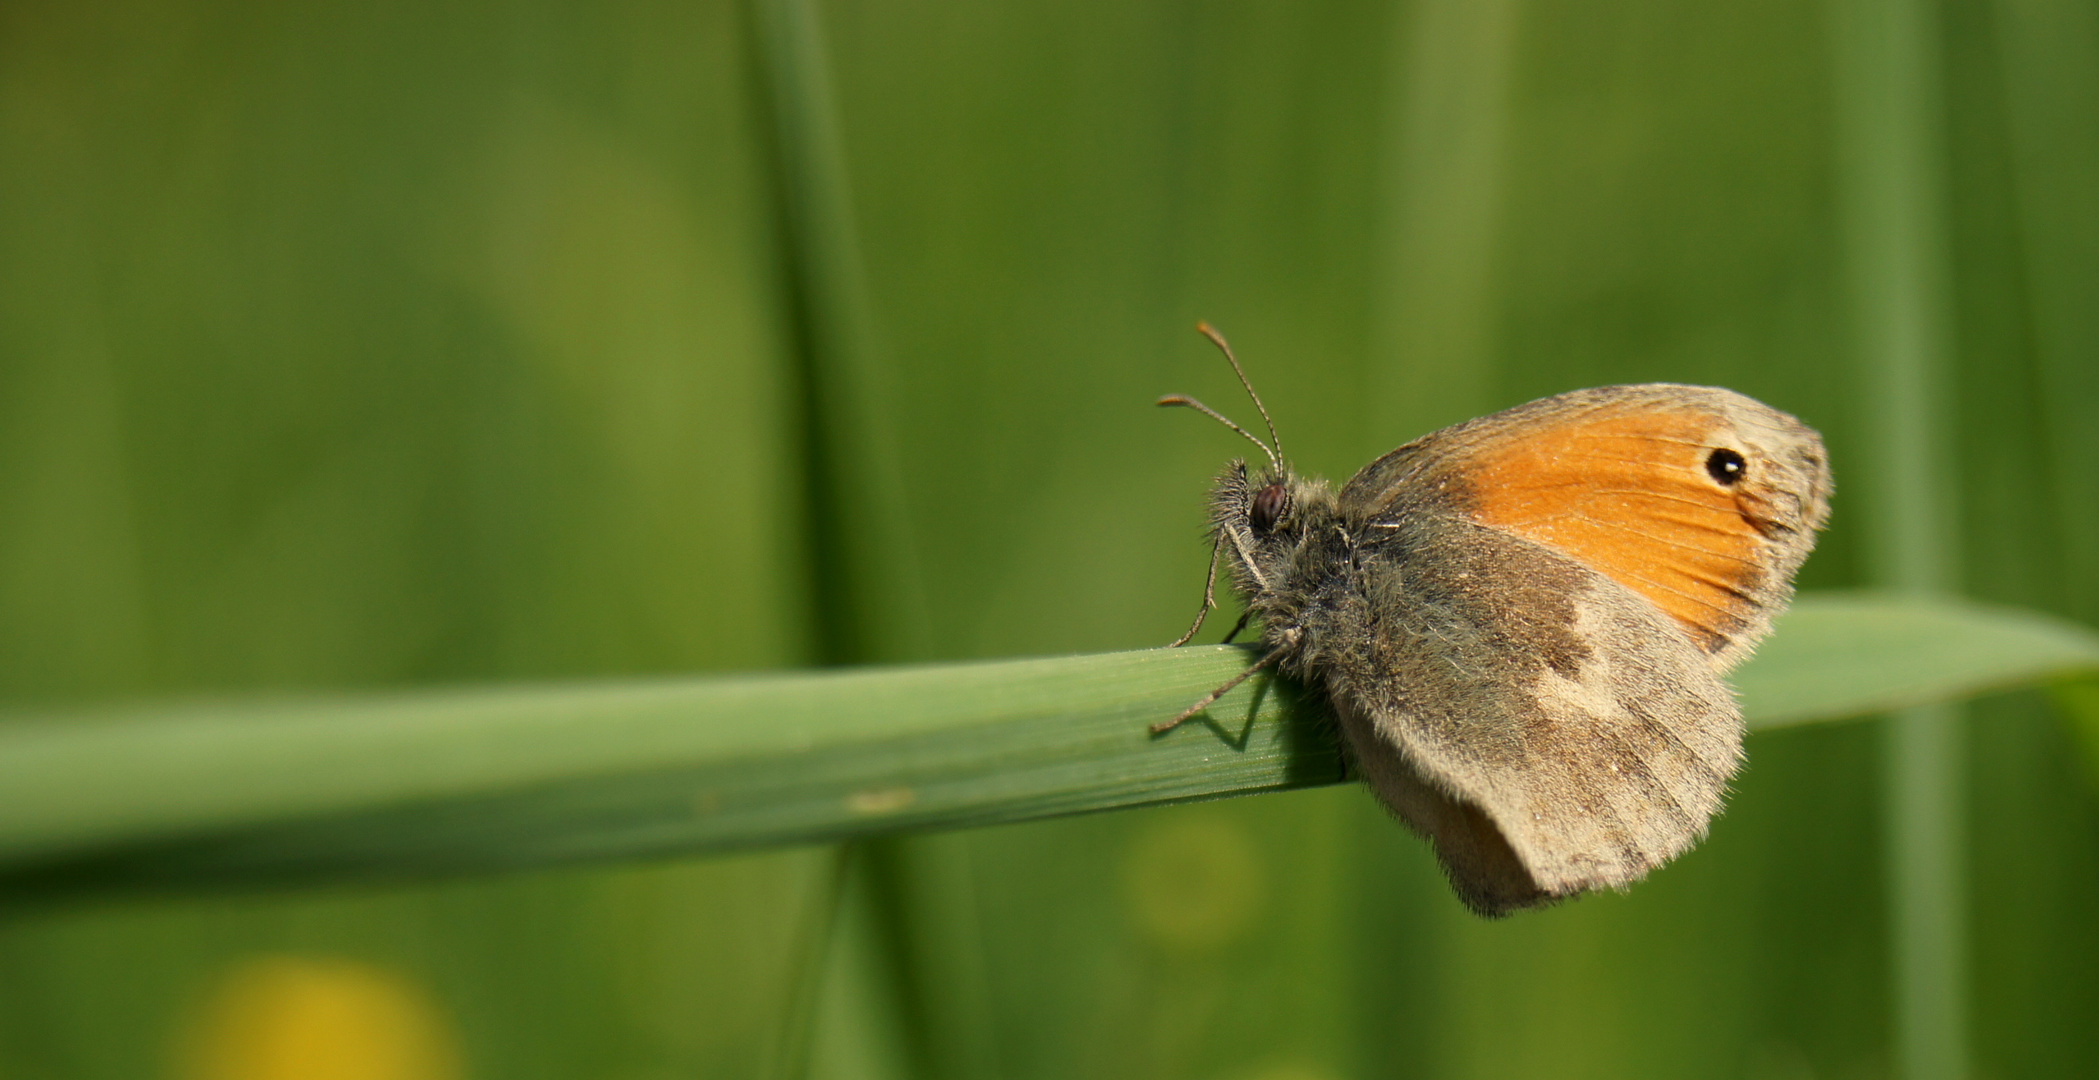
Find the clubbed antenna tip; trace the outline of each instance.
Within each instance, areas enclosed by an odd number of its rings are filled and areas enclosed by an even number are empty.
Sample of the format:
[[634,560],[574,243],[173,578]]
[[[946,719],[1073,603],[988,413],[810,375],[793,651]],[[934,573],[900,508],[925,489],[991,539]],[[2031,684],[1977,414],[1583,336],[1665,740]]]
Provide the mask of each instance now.
[[1269,433],[1273,449],[1270,455],[1272,459],[1281,459],[1282,451],[1279,435],[1263,403],[1256,393],[1224,336],[1206,321],[1198,321],[1197,330],[1220,349],[1259,412]]

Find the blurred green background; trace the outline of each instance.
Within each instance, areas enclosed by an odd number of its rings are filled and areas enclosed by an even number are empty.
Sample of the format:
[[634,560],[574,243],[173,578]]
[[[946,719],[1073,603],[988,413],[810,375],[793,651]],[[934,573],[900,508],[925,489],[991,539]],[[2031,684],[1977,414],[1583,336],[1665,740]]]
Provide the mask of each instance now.
[[[1234,438],[1150,401],[1183,390],[1243,415],[1230,374],[1189,328],[1201,316],[1230,333],[1301,467],[1333,477],[1432,427],[1575,386],[1650,379],[1727,384],[1801,416],[1827,435],[1840,480],[1837,521],[1802,576],[1806,589],[1872,582],[1872,423],[1846,270],[1838,60],[1828,3],[1766,2],[824,3],[820,52],[781,45],[781,2],[247,3],[18,0],[0,9],[0,700],[14,710],[85,700],[1018,655],[1150,646],[1177,634],[1199,596],[1202,499]],[[1761,736],[1708,843],[1634,890],[1490,924],[1460,910],[1425,852],[1352,787],[860,845],[402,888],[146,902],[0,916],[0,1078],[665,1078],[694,1076],[1187,1077],[1873,1077],[1891,1074],[1877,727],[1851,723]],[[1952,363],[1932,377],[1951,419],[1938,433],[1965,593],[2099,621],[2099,8],[2066,0],[1944,0],[1934,12]],[[2099,810],[2073,734],[2037,694],[1972,707],[1966,744],[1973,1052],[1980,1077],[2099,1074]],[[835,110],[835,129],[796,114],[798,86]],[[842,923],[826,933],[843,864]]]

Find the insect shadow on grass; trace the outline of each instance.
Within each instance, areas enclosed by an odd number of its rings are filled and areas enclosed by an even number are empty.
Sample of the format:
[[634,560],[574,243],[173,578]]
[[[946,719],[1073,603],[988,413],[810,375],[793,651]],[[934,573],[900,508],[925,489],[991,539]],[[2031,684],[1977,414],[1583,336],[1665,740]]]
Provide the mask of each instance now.
[[[1284,675],[1266,671],[1253,679],[1243,718],[1235,723],[1218,715],[1216,707],[1226,699],[1206,705],[1188,718],[1210,732],[1217,740],[1239,753],[1250,749],[1254,732],[1270,694],[1276,694],[1277,737],[1285,762],[1285,775],[1291,786],[1344,782],[1352,774],[1339,735],[1338,726],[1323,696]],[[1257,645],[1238,646],[1251,655],[1259,653]],[[1170,731],[1153,732],[1154,741],[1167,737]]]

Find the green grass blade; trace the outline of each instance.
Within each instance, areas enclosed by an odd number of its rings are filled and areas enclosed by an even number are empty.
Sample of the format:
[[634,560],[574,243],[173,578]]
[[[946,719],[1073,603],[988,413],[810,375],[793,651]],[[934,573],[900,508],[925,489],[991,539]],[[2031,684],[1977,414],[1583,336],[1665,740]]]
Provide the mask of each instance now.
[[1916,705],[1957,700],[1988,692],[2044,682],[2099,667],[2099,635],[2081,625],[2028,611],[1946,600],[1900,599],[1872,594],[1824,595],[1806,597],[1780,621],[1778,631],[1731,680],[1741,694],[1750,728],[1759,730],[1819,720],[1841,719]]
[[1244,667],[1239,648],[1207,647],[1058,658],[758,677],[467,691],[341,702],[208,708],[0,728],[0,869],[8,884],[93,885],[131,881],[202,882],[430,874],[675,852],[788,844],[911,828],[973,825],[1335,782],[1340,766],[1316,710],[1286,707],[1293,694],[1257,679],[1213,706],[1214,726],[1195,723],[1155,740],[1145,725],[1173,714]]
[[[1175,712],[1243,667],[1246,651],[1216,646],[1011,661],[737,678],[470,690],[336,701],[170,709],[0,725],[0,891],[18,896],[122,889],[406,877],[805,842],[907,829],[958,827],[1334,783],[1342,773],[1323,713],[1291,688],[1257,679],[1212,707],[1211,719],[1153,739],[1145,725]],[[1739,680],[1752,722],[1763,728],[1967,695],[2099,668],[2099,634],[2023,613],[1893,599],[1834,597],[1805,599]]]

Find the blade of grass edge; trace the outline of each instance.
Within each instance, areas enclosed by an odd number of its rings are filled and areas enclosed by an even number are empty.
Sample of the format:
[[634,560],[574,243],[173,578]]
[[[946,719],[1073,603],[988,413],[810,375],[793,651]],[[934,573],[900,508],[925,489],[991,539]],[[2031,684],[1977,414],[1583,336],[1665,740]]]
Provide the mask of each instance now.
[[[1144,729],[1244,667],[1250,654],[1228,646],[1055,658],[736,678],[468,690],[296,703],[166,708],[0,725],[0,896],[20,900],[137,891],[429,877],[570,863],[776,846],[913,830],[954,828],[1330,784],[1344,775],[1323,707],[1293,685],[1259,678],[1225,697],[1201,721],[1155,740]],[[1753,728],[1865,713],[2099,671],[2099,633],[2036,615],[1964,604],[1861,596],[1805,598],[1739,680]]]

